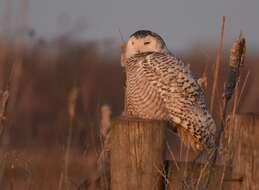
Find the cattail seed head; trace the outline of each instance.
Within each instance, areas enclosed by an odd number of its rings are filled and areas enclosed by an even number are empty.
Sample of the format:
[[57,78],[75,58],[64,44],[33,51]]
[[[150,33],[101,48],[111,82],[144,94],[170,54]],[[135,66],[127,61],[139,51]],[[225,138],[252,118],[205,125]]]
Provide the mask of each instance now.
[[72,89],[69,95],[68,100],[68,112],[70,119],[73,119],[75,116],[75,112],[76,102],[78,95],[78,87],[77,89],[76,87]]
[[239,37],[235,42],[234,42],[230,51],[230,59],[229,63],[231,67],[236,67],[234,68],[242,67],[244,64],[246,48],[246,43],[245,39],[241,33]]
[[126,44],[123,40],[123,42],[121,42],[120,47],[120,56],[121,66],[124,67],[125,67],[126,62],[125,64],[126,60]]
[[105,104],[101,106],[101,120],[100,125],[101,123],[100,130],[101,136],[105,138],[110,128],[111,124],[111,114],[112,114],[110,106]]
[[239,71],[240,67],[244,66],[245,55],[246,49],[246,44],[245,39],[241,33],[239,37],[235,42],[234,42],[230,51],[230,59],[229,63],[230,69],[228,76],[228,80],[225,86],[224,91],[224,97],[228,102],[232,96],[234,92],[239,75]]

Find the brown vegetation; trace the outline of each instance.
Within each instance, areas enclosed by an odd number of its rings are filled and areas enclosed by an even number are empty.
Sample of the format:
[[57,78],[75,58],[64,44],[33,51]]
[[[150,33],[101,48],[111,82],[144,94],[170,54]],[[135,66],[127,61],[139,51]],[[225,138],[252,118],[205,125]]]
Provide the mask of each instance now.
[[[33,44],[18,43],[4,37],[0,38],[0,87],[2,95],[1,104],[5,102],[3,98],[8,89],[9,99],[6,112],[3,116],[5,131],[4,138],[1,139],[1,151],[0,174],[0,189],[51,189],[66,188],[74,189],[80,184],[89,182],[84,179],[90,180],[96,177],[96,163],[99,156],[101,144],[99,134],[100,119],[99,110],[101,105],[107,104],[111,107],[113,116],[119,115],[123,108],[123,72],[119,62],[119,55],[111,51],[112,47],[104,43],[88,41],[80,42],[64,38],[51,41],[39,40],[34,41]],[[250,70],[250,74],[238,108],[239,112],[250,112],[259,113],[259,90],[257,86],[259,79],[256,73],[259,69],[257,62],[259,58],[254,54],[248,52],[246,64],[242,77]],[[207,103],[211,96],[212,72],[211,66],[214,62],[215,56],[207,46],[203,48],[194,48],[187,52],[182,52],[182,56],[186,62],[190,64],[197,78],[201,77],[207,67],[208,84],[206,90]],[[227,55],[223,54],[222,61],[223,63],[219,71],[219,84],[223,84],[227,71]],[[75,106],[68,111],[69,97],[75,87],[78,91],[77,97],[74,101]],[[214,110],[218,110],[221,100],[220,87],[216,88]],[[71,149],[69,158],[65,157],[68,145]],[[214,111],[214,115],[219,118],[219,112]],[[71,142],[67,143],[69,134],[71,135]],[[96,189],[95,184],[91,184],[91,189]]]

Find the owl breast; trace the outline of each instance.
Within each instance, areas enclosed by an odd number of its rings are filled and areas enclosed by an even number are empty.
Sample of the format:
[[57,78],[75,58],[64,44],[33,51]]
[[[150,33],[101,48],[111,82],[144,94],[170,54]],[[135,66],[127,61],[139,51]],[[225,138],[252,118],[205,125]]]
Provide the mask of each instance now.
[[168,120],[168,114],[165,108],[164,103],[159,93],[154,89],[153,85],[155,85],[155,81],[151,82],[147,80],[140,63],[146,60],[140,59],[136,59],[129,62],[127,66],[127,78],[126,87],[127,107],[127,111],[130,116],[137,117],[145,119]]

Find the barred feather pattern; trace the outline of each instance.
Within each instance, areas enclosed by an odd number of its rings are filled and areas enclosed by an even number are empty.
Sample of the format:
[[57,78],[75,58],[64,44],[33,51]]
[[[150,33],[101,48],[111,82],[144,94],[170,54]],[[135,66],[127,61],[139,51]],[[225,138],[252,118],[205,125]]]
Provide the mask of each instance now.
[[164,120],[169,121],[182,132],[191,137],[191,144],[194,149],[200,150],[204,148],[209,148],[214,146],[216,127],[216,125],[206,106],[203,93],[197,81],[193,76],[189,69],[185,66],[183,62],[169,53],[146,52],[144,53],[136,54],[126,60],[126,64],[127,84],[126,82],[127,111],[130,116],[146,119]]

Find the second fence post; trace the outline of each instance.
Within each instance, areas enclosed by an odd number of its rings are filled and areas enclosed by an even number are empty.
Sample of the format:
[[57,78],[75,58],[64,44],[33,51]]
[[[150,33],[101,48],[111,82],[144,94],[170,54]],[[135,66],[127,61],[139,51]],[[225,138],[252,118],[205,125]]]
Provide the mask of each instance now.
[[130,190],[134,189],[143,190],[161,190],[163,181],[163,156],[165,148],[166,122],[156,121],[150,121],[134,119],[118,118],[113,121],[113,125],[111,133],[111,190]]

